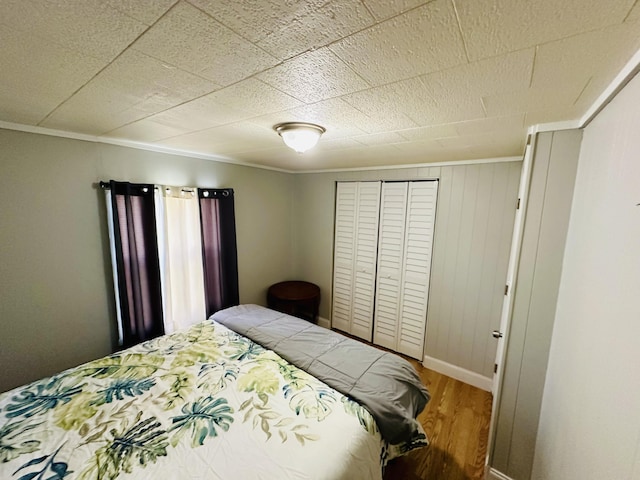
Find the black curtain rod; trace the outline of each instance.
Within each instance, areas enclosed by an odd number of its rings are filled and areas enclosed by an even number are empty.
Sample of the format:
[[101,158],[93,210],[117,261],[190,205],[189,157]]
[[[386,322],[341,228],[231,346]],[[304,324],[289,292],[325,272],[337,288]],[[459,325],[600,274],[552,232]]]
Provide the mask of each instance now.
[[[100,180],[99,185],[101,189],[106,190],[110,189],[110,183],[108,182],[101,181]],[[181,191],[184,192],[188,193],[192,193],[196,191],[196,189],[193,189],[181,188]],[[158,189],[158,187],[154,185],[154,189]]]

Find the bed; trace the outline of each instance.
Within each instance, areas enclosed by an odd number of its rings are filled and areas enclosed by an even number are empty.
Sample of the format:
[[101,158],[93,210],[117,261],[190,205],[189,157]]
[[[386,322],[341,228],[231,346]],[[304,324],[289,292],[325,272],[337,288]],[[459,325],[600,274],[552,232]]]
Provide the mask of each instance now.
[[[248,479],[381,479],[384,465],[392,458],[427,444],[426,435],[415,418],[429,398],[412,366],[399,357],[365,345],[299,319],[254,305],[243,305],[218,312],[212,318],[189,329],[155,339],[5,393],[0,395],[0,478],[25,480],[74,478],[87,479],[139,478]],[[388,406],[379,401],[365,407],[368,397],[383,397],[375,385],[390,368],[402,371],[408,366],[407,374],[386,383],[392,398]],[[362,356],[373,360],[367,368],[361,361]]]

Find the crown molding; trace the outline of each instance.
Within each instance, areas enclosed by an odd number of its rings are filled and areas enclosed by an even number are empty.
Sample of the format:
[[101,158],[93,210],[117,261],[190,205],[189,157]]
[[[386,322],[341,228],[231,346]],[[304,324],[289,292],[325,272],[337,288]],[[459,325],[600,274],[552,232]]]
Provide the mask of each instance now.
[[391,170],[410,169],[435,167],[469,165],[521,161],[524,159],[520,156],[509,156],[507,157],[500,157],[476,159],[469,159],[452,161],[414,164],[391,165],[379,166],[368,166],[347,168],[325,169],[313,170],[295,171],[291,173],[302,174],[331,173],[342,173],[347,172],[370,171]]
[[47,128],[45,127],[33,126],[10,122],[0,121],[0,129],[12,130],[58,137],[78,140],[96,143],[112,145],[138,149],[207,160],[279,172],[284,173],[295,173],[294,171],[236,160],[228,157],[184,150],[147,143],[102,136],[97,136]]

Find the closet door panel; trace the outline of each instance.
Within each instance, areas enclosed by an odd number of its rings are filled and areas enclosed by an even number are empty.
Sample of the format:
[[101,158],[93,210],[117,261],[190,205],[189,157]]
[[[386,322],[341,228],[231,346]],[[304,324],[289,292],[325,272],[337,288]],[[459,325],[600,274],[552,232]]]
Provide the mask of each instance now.
[[397,351],[418,359],[422,359],[425,336],[427,308],[435,218],[435,213],[438,181],[412,182],[408,185],[406,228],[404,248],[404,277],[401,290]]
[[376,266],[380,192],[380,182],[339,182],[337,186],[334,255],[334,273],[332,319],[332,326],[371,342]]
[[353,302],[352,321],[350,333],[360,338],[371,341],[372,337],[376,268],[380,196],[381,182],[360,182],[358,186],[356,227],[355,238],[355,269],[353,295]]
[[406,208],[408,185],[405,181],[401,183],[384,183],[382,186],[380,212],[380,220],[378,244],[378,266],[374,328],[374,343],[395,350],[397,346],[398,334],[398,318],[400,310],[400,295],[403,278],[403,273],[402,269],[406,219]]
[[334,327],[366,340],[417,358],[421,358],[425,337],[427,306],[437,191],[437,181],[419,182],[342,182],[337,184],[332,323]]
[[334,270],[333,293],[332,326],[344,331],[349,331],[352,314],[354,279],[354,263],[357,208],[357,182],[337,183],[336,202],[336,212],[334,250]]

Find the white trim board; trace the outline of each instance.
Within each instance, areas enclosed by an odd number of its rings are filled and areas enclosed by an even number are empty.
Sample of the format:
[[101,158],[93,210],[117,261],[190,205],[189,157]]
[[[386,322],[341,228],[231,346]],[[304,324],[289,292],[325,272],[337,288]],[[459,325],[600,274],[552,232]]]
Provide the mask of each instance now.
[[497,470],[493,468],[489,468],[485,476],[485,480],[514,480]]
[[331,328],[331,323],[328,319],[318,316],[317,321],[317,325],[324,328],[329,329]]
[[465,159],[449,161],[426,163],[406,164],[394,165],[366,166],[360,167],[311,170],[292,171],[292,173],[301,174],[324,173],[335,173],[350,172],[369,171],[392,170],[426,168],[448,166],[471,165],[477,164],[496,163],[522,161],[522,156],[508,156],[506,157],[499,157],[475,159]]
[[630,59],[600,95],[585,112],[580,118],[561,122],[547,123],[533,125],[529,129],[529,133],[584,128],[593,120],[602,109],[606,107],[634,76],[640,72],[640,48]]
[[297,173],[284,169],[235,160],[231,158],[219,155],[208,154],[196,152],[158,145],[117,138],[84,134],[60,130],[50,129],[45,127],[33,126],[3,121],[0,121],[0,129],[26,132],[63,138],[67,138],[95,143],[120,146],[137,149],[181,156],[185,157],[202,159],[225,163],[280,172],[287,173]]
[[438,359],[425,355],[423,361],[423,366],[437,372],[468,384],[486,391],[491,392],[492,388],[492,379],[466,369],[459,367]]
[[591,122],[597,115],[626,85],[640,70],[640,48],[631,58],[586,112],[580,120],[580,128],[583,128]]

